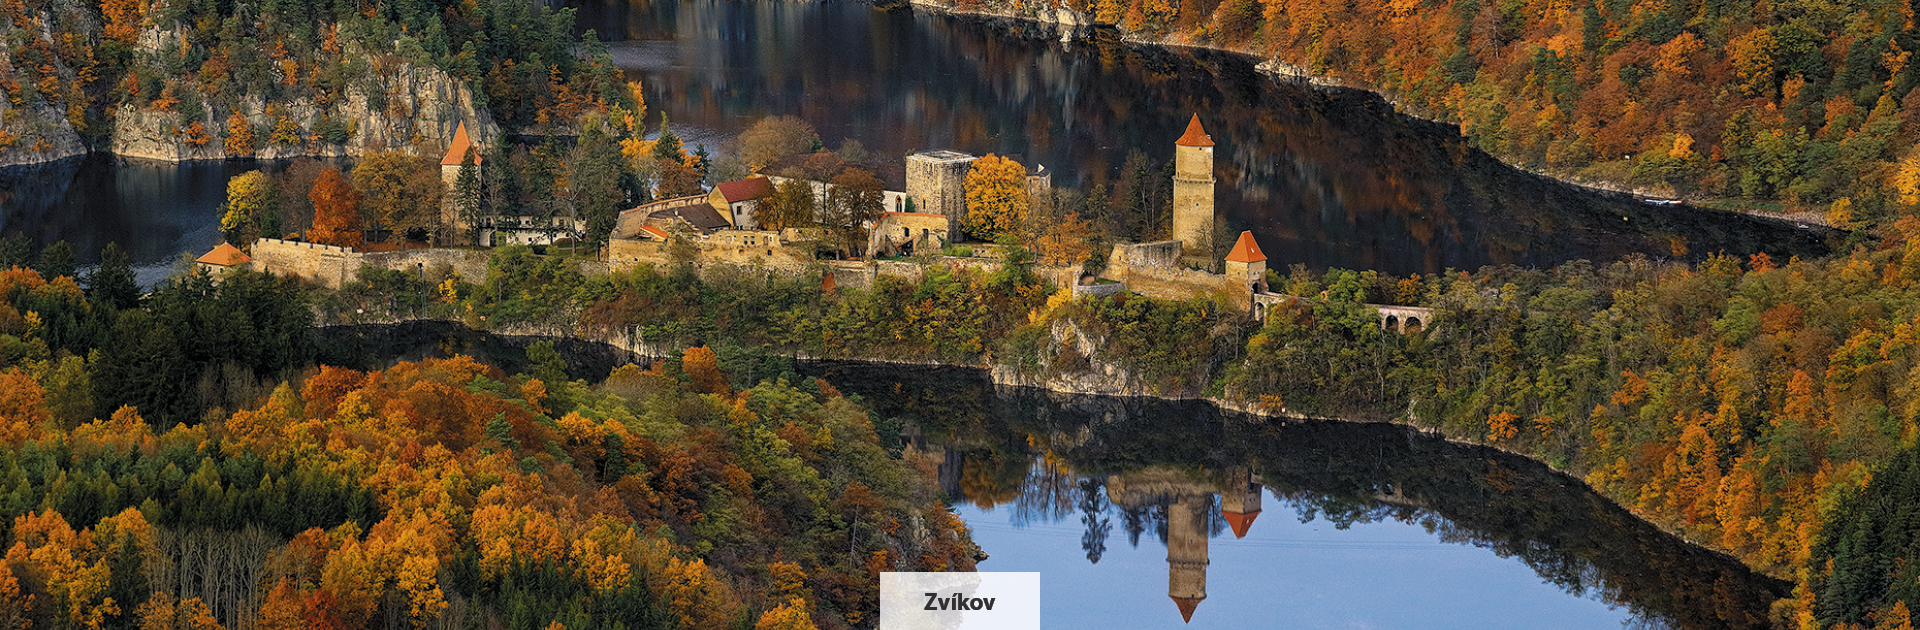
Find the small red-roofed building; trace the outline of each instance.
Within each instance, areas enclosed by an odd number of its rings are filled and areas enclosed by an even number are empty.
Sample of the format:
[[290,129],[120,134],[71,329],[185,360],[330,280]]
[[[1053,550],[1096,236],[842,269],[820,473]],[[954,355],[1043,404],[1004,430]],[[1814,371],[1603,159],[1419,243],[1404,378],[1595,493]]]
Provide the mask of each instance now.
[[251,258],[245,253],[228,243],[222,242],[207,253],[195,260],[196,266],[206,271],[208,275],[217,279],[246,266],[251,262]]
[[464,122],[458,124],[449,146],[440,163],[442,178],[446,186],[447,194],[443,197],[442,218],[441,224],[449,227],[456,233],[463,233],[471,228],[470,221],[462,215],[460,206],[459,175],[470,149],[473,153],[471,162],[476,170],[474,174],[476,178],[480,175],[478,169],[482,160],[481,148],[473,143]]
[[709,204],[724,217],[737,229],[757,229],[754,213],[761,200],[773,196],[774,187],[770,179],[761,175],[747,179],[722,183],[714,187],[708,196]]
[[1250,470],[1243,467],[1232,467],[1227,470],[1227,479],[1220,492],[1220,507],[1222,516],[1234,533],[1236,538],[1245,538],[1251,525],[1261,511],[1261,501],[1264,491],[1262,484],[1254,481]]
[[1229,277],[1238,279],[1250,287],[1253,294],[1266,291],[1265,275],[1267,267],[1266,262],[1267,258],[1261,250],[1250,231],[1243,231],[1233,248],[1224,260],[1224,273]]

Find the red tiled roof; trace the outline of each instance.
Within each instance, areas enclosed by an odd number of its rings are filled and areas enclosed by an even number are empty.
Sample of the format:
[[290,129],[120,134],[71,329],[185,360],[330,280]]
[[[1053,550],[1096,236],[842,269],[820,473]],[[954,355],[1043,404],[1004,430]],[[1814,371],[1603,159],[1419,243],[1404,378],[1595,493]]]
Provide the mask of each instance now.
[[1261,251],[1250,231],[1243,231],[1230,254],[1225,259],[1226,261],[1248,263],[1268,260],[1266,256]]
[[[458,126],[447,151],[441,163],[442,166],[461,166],[468,149],[474,147],[463,121]],[[473,162],[477,165],[481,162],[482,157],[477,151]]]
[[1193,612],[1201,600],[1196,598],[1192,598],[1172,597],[1178,607],[1186,623],[1190,623]]
[[1205,147],[1215,146],[1213,142],[1203,128],[1196,112],[1191,120],[1183,136],[1175,143],[1180,146]]
[[1222,515],[1229,525],[1237,538],[1244,538],[1253,522],[1260,512],[1256,511],[1249,513],[1223,511]]
[[656,238],[664,241],[670,239],[670,234],[665,230],[657,226],[649,224],[641,227],[641,231]]
[[824,275],[821,285],[822,291],[829,292],[837,290],[838,286],[833,271],[829,270]]
[[715,188],[727,203],[732,203],[763,198],[773,195],[774,189],[769,179],[763,176],[719,184]]
[[913,218],[943,219],[948,218],[944,215],[935,213],[901,212],[890,211],[882,213],[881,218],[883,219],[889,216],[898,215],[904,217]]
[[228,243],[222,242],[206,254],[198,258],[195,262],[221,266],[233,266],[250,262],[250,257]]

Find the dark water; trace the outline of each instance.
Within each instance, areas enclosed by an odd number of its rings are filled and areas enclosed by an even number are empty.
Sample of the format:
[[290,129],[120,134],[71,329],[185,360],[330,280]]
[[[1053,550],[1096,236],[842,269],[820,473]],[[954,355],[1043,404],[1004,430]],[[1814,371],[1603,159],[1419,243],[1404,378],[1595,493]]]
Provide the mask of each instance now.
[[100,249],[110,242],[118,242],[131,256],[142,284],[150,285],[165,276],[184,251],[200,255],[220,241],[217,210],[224,201],[227,178],[257,166],[239,162],[202,162],[177,165],[142,161],[123,161],[107,156],[91,156],[37,166],[0,169],[0,236],[23,232],[41,246],[60,240],[69,241],[82,265],[97,262]]
[[616,61],[646,87],[650,108],[667,111],[688,142],[721,142],[765,115],[797,115],[814,124],[829,147],[853,137],[875,155],[897,156],[928,147],[1020,155],[1055,172],[1055,185],[1076,185],[1102,174],[1113,177],[1130,149],[1141,148],[1154,160],[1167,160],[1191,114],[1198,112],[1216,144],[1217,202],[1229,230],[1253,229],[1273,265],[1341,266],[1412,273],[1504,263],[1544,266],[1571,259],[1610,260],[1629,253],[1696,258],[1716,251],[1807,255],[1824,249],[1816,235],[1751,218],[1688,207],[1651,206],[1629,198],[1569,187],[1506,167],[1464,144],[1454,128],[1398,115],[1370,94],[1281,85],[1256,72],[1248,57],[1200,50],[1170,50],[1125,44],[1110,30],[1096,30],[1085,40],[1063,45],[1054,30],[1025,23],[931,16],[904,9],[885,11],[854,2],[769,2],[738,0],[582,0],[579,23],[613,44]]
[[[1208,404],[1064,395],[991,386],[977,372],[828,364],[810,369],[877,408],[882,428],[898,427],[917,447],[939,454],[941,482],[991,557],[980,565],[982,571],[1041,571],[1046,628],[1164,627],[1599,628],[1765,628],[1769,604],[1789,592],[1789,584],[1754,574],[1729,557],[1694,547],[1645,523],[1575,480],[1529,460],[1490,449],[1452,444],[1396,425],[1266,420],[1221,413]],[[1179,586],[1168,561],[1173,546],[1191,550],[1196,540],[1180,530],[1197,531],[1209,553],[1205,591],[1188,624],[1169,593]],[[1199,527],[1178,527],[1184,517]]]

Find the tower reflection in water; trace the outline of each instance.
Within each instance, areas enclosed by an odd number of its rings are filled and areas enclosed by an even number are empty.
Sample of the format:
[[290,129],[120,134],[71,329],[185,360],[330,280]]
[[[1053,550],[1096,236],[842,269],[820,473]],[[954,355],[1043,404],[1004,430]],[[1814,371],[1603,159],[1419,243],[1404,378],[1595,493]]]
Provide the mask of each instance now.
[[1210,538],[1220,533],[1220,524],[1231,528],[1236,538],[1244,538],[1261,510],[1261,499],[1264,489],[1247,467],[1234,467],[1226,470],[1225,479],[1218,485],[1197,481],[1189,473],[1166,468],[1151,468],[1137,472],[1112,475],[1105,480],[1109,499],[1116,508],[1138,510],[1163,509],[1168,568],[1168,594],[1185,620],[1190,622],[1197,607],[1207,596],[1206,586]]

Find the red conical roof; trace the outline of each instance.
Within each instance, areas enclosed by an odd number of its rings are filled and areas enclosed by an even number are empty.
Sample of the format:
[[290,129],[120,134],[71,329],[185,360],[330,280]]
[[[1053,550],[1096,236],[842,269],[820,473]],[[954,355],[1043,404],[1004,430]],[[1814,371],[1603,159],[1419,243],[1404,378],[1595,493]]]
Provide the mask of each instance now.
[[232,266],[250,262],[250,257],[226,242],[222,242],[206,254],[198,258],[196,262],[222,266]]
[[1178,607],[1183,617],[1183,622],[1190,623],[1193,612],[1202,599],[1194,598],[1172,597]]
[[1222,512],[1222,515],[1227,522],[1237,538],[1244,538],[1253,522],[1260,512],[1255,511],[1250,513],[1234,512]]
[[[441,163],[442,166],[461,166],[468,149],[473,147],[470,137],[464,126],[464,122],[460,122],[458,126],[447,151]],[[475,164],[480,164],[481,156],[476,151]]]
[[1226,261],[1248,263],[1268,260],[1260,249],[1250,231],[1243,231],[1230,254],[1225,259]]
[[1203,128],[1196,112],[1191,120],[1183,136],[1175,143],[1180,146],[1205,147],[1215,146],[1213,142]]
[[835,274],[831,271],[827,271],[824,275],[820,290],[828,292],[837,290],[837,283],[835,278]]

